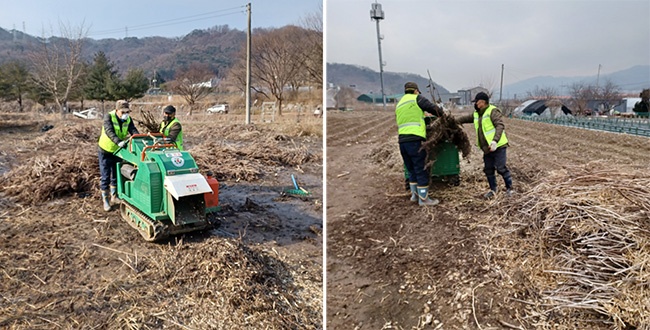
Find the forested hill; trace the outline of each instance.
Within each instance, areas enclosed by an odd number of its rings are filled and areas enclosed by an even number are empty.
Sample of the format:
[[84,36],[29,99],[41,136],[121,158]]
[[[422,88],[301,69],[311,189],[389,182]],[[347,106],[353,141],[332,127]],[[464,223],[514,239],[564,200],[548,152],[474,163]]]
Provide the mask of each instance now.
[[[331,83],[338,86],[345,87],[355,86],[353,88],[362,93],[368,93],[381,94],[381,83],[379,73],[369,68],[355,65],[336,63],[327,63],[327,83]],[[419,75],[410,73],[385,72],[383,73],[384,91],[386,95],[403,93],[405,83],[409,81],[416,82],[423,93],[428,93],[426,87],[428,84],[428,77],[423,77]],[[432,77],[439,94],[448,94],[449,91],[437,83],[435,77]]]
[[[94,54],[102,50],[120,73],[124,73],[131,68],[139,68],[150,74],[155,70],[164,80],[172,80],[174,71],[179,68],[194,62],[207,63],[222,76],[236,61],[245,44],[246,38],[246,32],[230,28],[226,26],[217,26],[206,30],[196,30],[182,37],[175,38],[155,37],[147,37],[143,38],[129,37],[121,39],[86,39],[84,43],[83,55],[84,61],[91,62]],[[10,31],[0,28],[0,64],[13,59],[26,60],[30,50],[42,46],[41,39],[18,31]]]

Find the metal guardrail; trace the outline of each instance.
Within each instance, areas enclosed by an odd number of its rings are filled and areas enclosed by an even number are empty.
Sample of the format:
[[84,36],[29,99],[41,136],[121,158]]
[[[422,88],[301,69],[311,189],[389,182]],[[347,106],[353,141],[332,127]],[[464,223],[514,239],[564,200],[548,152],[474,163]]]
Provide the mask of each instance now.
[[529,116],[524,116],[522,117],[518,117],[518,119],[547,123],[564,126],[603,131],[642,136],[646,137],[650,137],[650,119],[632,118],[624,118],[610,117],[606,118],[596,117],[561,117],[552,119]]

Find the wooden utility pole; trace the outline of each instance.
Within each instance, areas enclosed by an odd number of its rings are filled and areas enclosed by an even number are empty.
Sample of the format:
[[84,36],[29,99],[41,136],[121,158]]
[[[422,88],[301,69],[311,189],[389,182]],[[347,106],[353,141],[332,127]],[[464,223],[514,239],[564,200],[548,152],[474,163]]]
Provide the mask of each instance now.
[[246,5],[248,17],[247,28],[247,41],[246,64],[246,91],[245,95],[246,113],[246,118],[245,123],[250,125],[251,121],[251,95],[250,97],[251,83],[251,2]]

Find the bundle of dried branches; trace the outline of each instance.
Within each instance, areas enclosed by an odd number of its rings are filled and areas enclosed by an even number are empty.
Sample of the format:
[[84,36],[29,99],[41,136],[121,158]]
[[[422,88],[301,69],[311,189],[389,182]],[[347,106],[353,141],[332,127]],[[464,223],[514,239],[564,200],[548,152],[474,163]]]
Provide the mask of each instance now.
[[144,127],[145,131],[140,133],[154,132],[158,132],[162,119],[157,119],[155,110],[150,109],[144,110],[144,109],[140,111],[139,115],[134,117],[135,122],[141,126]]
[[436,148],[442,144],[448,142],[454,144],[462,154],[465,159],[468,156],[471,150],[471,145],[468,136],[464,131],[460,123],[452,116],[446,114],[437,118],[427,125],[427,140],[422,146],[427,152],[429,162],[425,165],[428,167],[435,163],[437,153]]
[[524,231],[528,231],[523,243],[520,231],[506,230],[520,235],[500,235],[501,247],[523,246],[529,252],[516,258],[516,266],[524,270],[538,295],[539,301],[533,303],[544,307],[540,314],[573,313],[577,310],[602,315],[618,329],[630,326],[640,329],[650,328],[650,261],[650,176],[641,172],[608,169],[602,164],[587,164],[553,172],[528,191],[520,195],[516,202],[504,211],[507,220],[515,227],[526,223]]

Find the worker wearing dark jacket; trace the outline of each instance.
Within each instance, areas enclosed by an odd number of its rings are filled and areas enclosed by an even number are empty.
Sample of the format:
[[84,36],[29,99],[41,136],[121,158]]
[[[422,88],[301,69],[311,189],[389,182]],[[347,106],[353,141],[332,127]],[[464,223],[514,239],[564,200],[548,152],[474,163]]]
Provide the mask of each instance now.
[[176,144],[176,145],[179,150],[183,150],[183,140],[182,127],[178,119],[175,117],[176,111],[175,107],[169,105],[163,109],[163,120],[160,125],[159,131],[172,142]]
[[409,175],[409,184],[411,191],[411,201],[418,201],[418,205],[437,205],[440,201],[428,198],[429,172],[425,167],[427,155],[426,151],[421,148],[423,143],[426,139],[426,127],[424,119],[424,112],[439,116],[443,116],[443,111],[437,106],[422,96],[416,83],[408,81],[405,85],[405,95],[401,98],[396,107],[396,118],[398,129],[398,140],[400,148],[400,152]]
[[635,103],[633,110],[634,112],[639,113],[646,113],[650,112],[650,89],[644,89],[639,95],[640,98],[641,96],[641,101]]
[[[129,115],[130,113],[129,102],[122,100],[116,101],[116,109],[106,114],[103,119],[103,124],[101,134],[98,143],[99,149],[98,153],[100,172],[100,186],[104,211],[110,211],[111,207],[111,202],[117,202],[117,163],[121,160],[113,154],[121,148],[126,146],[128,135],[138,134],[138,131]],[[110,196],[109,193],[109,184],[110,186]]]
[[501,111],[493,105],[489,103],[489,96],[483,92],[479,92],[475,97],[473,101],[475,110],[472,114],[461,117],[457,119],[460,123],[474,123],[477,137],[477,146],[484,152],[484,169],[489,185],[490,190],[483,196],[486,198],[491,198],[495,196],[497,191],[497,182],[495,171],[502,176],[506,187],[506,192],[509,197],[512,193],[512,181],[511,174],[506,165],[506,150],[508,146],[508,140],[506,136],[503,118]]

